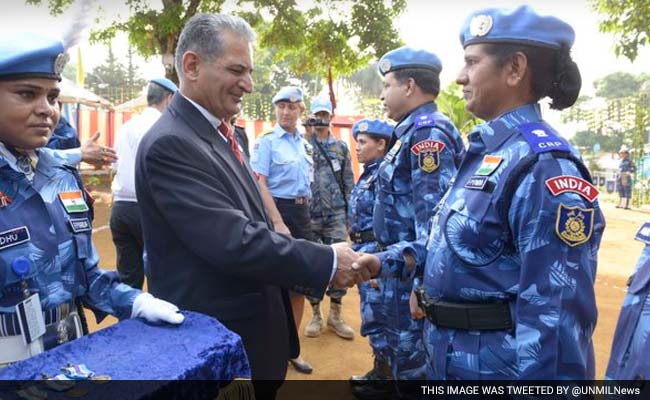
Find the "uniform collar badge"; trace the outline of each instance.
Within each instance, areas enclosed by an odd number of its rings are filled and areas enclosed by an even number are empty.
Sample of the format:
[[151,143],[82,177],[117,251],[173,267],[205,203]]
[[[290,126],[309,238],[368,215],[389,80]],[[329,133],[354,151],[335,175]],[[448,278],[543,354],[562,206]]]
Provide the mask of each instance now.
[[577,206],[573,207],[560,203],[558,207],[556,222],[556,233],[560,240],[572,247],[586,243],[591,237],[593,230],[594,212],[594,208],[584,209]]
[[10,196],[7,195],[2,192],[0,192],[0,208],[4,208],[8,206],[13,200]]
[[485,14],[481,14],[473,17],[470,22],[469,30],[471,35],[481,37],[487,35],[490,31],[493,25],[493,20],[491,16]]
[[492,174],[499,166],[503,160],[503,157],[499,156],[489,155],[485,155],[483,159],[481,164],[475,174],[481,176],[488,176]]

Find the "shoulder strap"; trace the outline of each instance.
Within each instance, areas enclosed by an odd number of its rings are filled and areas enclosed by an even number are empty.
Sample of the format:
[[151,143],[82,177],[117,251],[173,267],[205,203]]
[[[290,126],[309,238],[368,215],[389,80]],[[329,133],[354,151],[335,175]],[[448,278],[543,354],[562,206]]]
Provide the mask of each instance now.
[[[495,205],[500,219],[508,235],[510,231],[508,217],[509,211],[514,193],[519,186],[523,177],[539,160],[539,154],[533,152],[519,161],[509,174],[503,184],[503,189]],[[573,162],[584,179],[593,184],[591,175],[588,169],[580,159],[571,153],[563,151],[550,151],[548,152],[553,158],[560,159],[567,159]]]

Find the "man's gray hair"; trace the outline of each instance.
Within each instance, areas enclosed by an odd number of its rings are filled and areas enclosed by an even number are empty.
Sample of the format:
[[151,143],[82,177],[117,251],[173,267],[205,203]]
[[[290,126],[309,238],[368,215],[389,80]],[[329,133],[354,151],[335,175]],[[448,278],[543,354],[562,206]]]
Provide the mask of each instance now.
[[221,34],[226,30],[252,43],[256,38],[255,33],[249,24],[243,19],[239,17],[222,14],[196,14],[185,25],[180,35],[176,49],[175,56],[175,68],[179,78],[183,76],[182,65],[182,58],[184,53],[188,51],[192,51],[196,53],[208,62],[212,62],[224,52]]

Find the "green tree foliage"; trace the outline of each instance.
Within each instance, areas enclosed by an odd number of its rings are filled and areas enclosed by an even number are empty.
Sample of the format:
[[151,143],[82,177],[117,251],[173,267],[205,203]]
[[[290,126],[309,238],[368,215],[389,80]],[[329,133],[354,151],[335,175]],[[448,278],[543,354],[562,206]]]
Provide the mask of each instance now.
[[129,66],[124,66],[118,61],[113,52],[110,45],[107,58],[104,63],[97,66],[91,73],[87,74],[85,81],[88,88],[103,97],[115,104],[119,104],[135,97],[139,93],[146,83],[146,80],[140,78],[138,70],[130,61]]
[[466,102],[462,96],[462,90],[460,86],[454,82],[453,82],[441,91],[437,99],[438,109],[444,114],[448,116],[463,135],[467,135],[474,126],[482,122],[483,121],[473,116],[465,107]]
[[[241,0],[240,3],[251,3],[255,11],[242,13],[247,20],[256,22],[255,26],[260,36],[260,44],[264,47],[275,48],[274,60],[288,60],[293,71],[298,74],[309,72],[327,79],[332,103],[335,109],[336,105],[333,88],[333,81],[339,76],[348,76],[388,51],[402,44],[393,22],[405,10],[406,0],[315,0],[305,9],[298,6],[294,0]],[[265,15],[271,15],[271,22],[267,22]]]
[[596,90],[596,95],[608,99],[618,98],[637,95],[645,81],[650,81],[650,76],[646,74],[635,75],[627,72],[615,72],[593,82]]
[[649,0],[591,0],[594,8],[601,16],[599,24],[601,31],[612,34],[615,39],[615,51],[617,55],[623,55],[632,61],[634,61],[638,54],[638,49],[650,42],[650,4]]

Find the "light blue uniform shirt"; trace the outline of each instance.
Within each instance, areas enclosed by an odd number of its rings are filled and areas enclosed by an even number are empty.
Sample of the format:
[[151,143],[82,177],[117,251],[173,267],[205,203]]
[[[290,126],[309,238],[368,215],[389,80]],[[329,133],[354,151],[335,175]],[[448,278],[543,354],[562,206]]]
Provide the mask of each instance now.
[[313,148],[303,137],[302,133],[298,132],[291,134],[285,131],[280,125],[276,125],[273,131],[259,138],[253,150],[251,161],[252,169],[257,173],[266,177],[268,187],[273,197],[288,199],[300,197],[311,197],[310,185],[313,180]]

